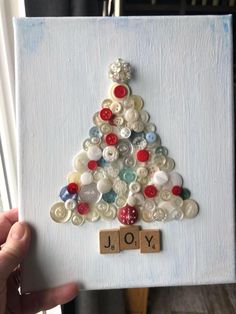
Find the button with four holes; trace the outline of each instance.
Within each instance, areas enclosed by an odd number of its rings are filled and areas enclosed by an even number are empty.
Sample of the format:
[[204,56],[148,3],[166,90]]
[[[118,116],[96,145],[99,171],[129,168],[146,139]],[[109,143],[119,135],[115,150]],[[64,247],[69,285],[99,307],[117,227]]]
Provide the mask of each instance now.
[[114,133],[108,133],[105,137],[105,141],[107,145],[116,145],[118,142],[118,136]]
[[146,197],[151,198],[155,197],[156,196],[157,196],[158,191],[156,187],[153,185],[147,185],[144,189],[144,193]]
[[148,160],[149,158],[149,154],[150,155],[148,150],[142,149],[144,150],[138,150],[136,156],[138,161],[143,162],[149,161]]
[[113,114],[111,110],[108,108],[104,108],[100,111],[99,115],[100,113],[100,118],[105,121],[107,121],[111,119]]

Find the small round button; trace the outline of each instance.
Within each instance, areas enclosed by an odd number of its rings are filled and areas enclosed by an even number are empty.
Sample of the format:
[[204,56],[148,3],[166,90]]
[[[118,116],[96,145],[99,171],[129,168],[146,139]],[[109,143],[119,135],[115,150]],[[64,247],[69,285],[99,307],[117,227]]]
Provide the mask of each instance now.
[[131,206],[135,206],[136,204],[136,199],[133,195],[129,195],[131,196],[128,196],[127,200],[127,204]]
[[170,219],[178,220],[182,220],[184,218],[184,214],[182,210],[180,209],[173,209],[170,214],[170,216],[169,214]]
[[98,211],[94,208],[91,210],[90,210],[86,216],[86,221],[91,222],[95,222],[99,220],[100,219],[100,215]]
[[156,171],[153,176],[153,181],[156,185],[161,186],[162,186],[168,182],[169,178],[167,173],[163,171]]
[[70,220],[72,213],[73,212],[65,208],[65,206],[63,202],[58,202],[54,204],[53,204],[50,211],[50,215],[53,220],[58,223],[64,223]]
[[136,165],[136,161],[134,157],[132,155],[124,157],[124,165],[128,167],[134,167]]
[[104,99],[102,102],[101,106],[103,107],[101,108],[110,108],[111,104],[112,104],[112,100],[110,99]]
[[82,185],[80,190],[79,195],[82,201],[89,203],[95,203],[100,200],[101,196],[101,194],[97,189],[97,184],[93,182],[94,183],[92,183],[88,185]]
[[148,132],[155,132],[156,131],[156,127],[155,124],[151,123],[146,123],[145,127],[145,131]]
[[67,182],[70,183],[77,183],[79,186],[80,182],[80,173],[78,172],[70,172],[67,176]]
[[99,147],[94,145],[95,146],[91,146],[88,148],[87,155],[90,160],[95,160],[95,161],[99,160],[102,156],[102,151]]
[[117,195],[115,192],[116,191],[110,190],[109,192],[105,193],[102,195],[102,199],[109,204],[112,203],[114,203]]
[[123,206],[125,207],[120,208],[117,215],[120,222],[125,225],[131,225],[135,223],[138,219],[138,210],[134,207],[127,204],[127,205]]
[[145,199],[142,193],[136,193],[132,195],[134,196],[136,200],[136,204],[139,206],[141,206],[145,203]]
[[124,114],[124,117],[126,121],[131,122],[137,121],[139,118],[139,112],[136,110],[132,108],[128,109],[127,109]]
[[101,113],[97,112],[93,115],[93,122],[96,126],[100,126],[103,122],[100,117],[100,114]]
[[114,93],[115,98],[120,98],[118,99],[125,98],[127,96],[128,92],[127,88],[123,85],[117,85],[113,90],[113,95]]
[[163,201],[167,201],[171,200],[172,196],[172,193],[170,191],[166,190],[162,190],[160,193],[160,197]]
[[183,190],[181,186],[179,186],[175,185],[174,187],[173,185],[172,192],[173,194],[177,196],[180,195],[181,195],[182,191]]
[[100,130],[102,134],[106,134],[111,132],[112,130],[112,126],[111,125],[107,123],[104,123],[100,125]]
[[117,114],[121,112],[122,111],[122,107],[120,103],[118,102],[113,102],[110,107],[111,110],[113,114]]
[[74,224],[76,226],[81,226],[84,222],[85,218],[79,214],[77,213],[75,213],[73,214],[71,220],[73,225]]
[[118,175],[120,171],[120,169],[119,165],[114,162],[112,162],[112,163],[107,166],[106,165],[105,171],[106,169],[106,173],[109,177],[113,178],[117,178]]
[[145,111],[141,110],[140,113],[141,120],[145,123],[147,123],[149,121],[150,117],[149,113]]
[[123,157],[129,155],[131,152],[132,154],[132,147],[131,143],[127,140],[119,140],[118,144],[117,145],[117,149],[119,153],[120,156]]
[[126,198],[123,196],[121,195],[117,197],[115,201],[115,205],[119,208],[124,206],[126,203]]
[[182,177],[179,173],[175,172],[172,172],[168,175],[170,176],[170,180],[173,186],[178,186],[182,187],[183,182],[183,178]]
[[131,182],[135,181],[136,177],[136,175],[135,170],[134,172],[132,168],[124,168],[120,171],[119,176],[120,178],[127,183],[131,183]]
[[196,217],[199,211],[199,207],[197,203],[193,200],[185,200],[183,204],[183,208],[184,214],[186,218],[192,218]]
[[76,208],[77,204],[77,202],[76,201],[72,199],[68,199],[65,203],[65,208],[68,210],[72,210]]
[[144,149],[142,150],[138,150],[136,156],[138,161],[143,162],[144,162],[148,161],[150,153],[149,155],[149,151],[148,151]]
[[154,132],[150,132],[146,133],[146,139],[148,143],[154,143],[157,139],[157,134]]
[[112,187],[112,184],[110,180],[106,178],[102,178],[104,179],[100,179],[97,183],[97,188],[100,193],[106,193],[110,191]]
[[169,155],[168,154],[168,151],[166,147],[162,146],[158,146],[160,147],[157,147],[155,152],[157,153],[155,154],[161,154],[165,156]]
[[98,127],[96,126],[94,126],[90,128],[89,133],[90,138],[94,137],[99,138],[102,136],[102,135]]
[[108,145],[116,145],[118,141],[118,138],[116,134],[114,133],[108,133],[105,137],[105,141],[107,144]]
[[68,192],[67,187],[68,186],[65,186],[61,188],[59,195],[61,199],[65,202],[68,199],[74,199],[76,200],[78,195],[77,193],[73,193],[73,194]]
[[118,126],[122,126],[124,123],[124,118],[121,116],[115,116],[113,119],[113,121],[114,125]]
[[138,133],[143,131],[144,129],[144,125],[142,121],[138,120],[138,121],[131,122],[130,127],[132,130]]
[[161,170],[169,172],[173,170],[175,166],[174,160],[168,157],[167,156],[166,161],[161,167]]
[[153,212],[145,209],[144,208],[141,212],[141,214],[142,220],[148,223],[153,222],[154,220],[153,216]]
[[74,169],[81,173],[82,172],[84,172],[87,168],[88,157],[86,152],[84,151],[80,152],[73,158],[73,165]]
[[140,96],[134,95],[132,95],[131,98],[134,102],[134,106],[136,110],[140,111],[143,107],[143,100]]
[[78,193],[79,189],[79,187],[76,183],[72,182],[73,183],[69,183],[67,186],[67,191],[71,194],[73,194]]
[[133,144],[136,148],[141,149],[141,150],[146,148],[147,147],[147,143],[146,139],[141,136],[136,136],[132,141]]
[[100,113],[100,118],[105,121],[107,121],[111,119],[113,114],[111,110],[108,108],[104,108],[100,111],[99,115]]
[[154,220],[162,222],[167,220],[168,214],[166,210],[162,208],[159,208],[159,207],[153,212],[153,216]]
[[85,172],[81,175],[80,181],[81,179],[81,184],[84,185],[88,185],[92,183],[93,181],[93,176],[91,172],[87,171]]
[[89,210],[89,204],[85,202],[79,202],[77,205],[76,209],[79,214],[84,215],[88,214]]
[[113,184],[113,189],[116,193],[120,195],[126,193],[127,189],[127,184],[126,182],[121,180],[120,178],[116,178]]
[[120,131],[120,136],[123,138],[129,138],[131,135],[131,130],[127,127],[123,127]]
[[109,146],[105,147],[102,154],[103,154],[103,158],[108,162],[112,162],[118,159],[119,157],[119,153],[116,147],[114,146]]
[[173,206],[177,208],[182,207],[183,203],[183,199],[181,197],[177,196],[173,196],[171,199],[171,204],[172,202]]
[[155,197],[156,196],[158,192],[157,188],[153,185],[149,185],[144,188],[144,193],[146,197],[151,198]]
[[140,183],[136,182],[131,182],[129,186],[129,190],[133,193],[137,193],[141,190],[141,186]]
[[136,169],[138,170],[136,171],[138,176],[142,178],[144,178],[148,176],[148,169],[144,167],[140,167]]
[[189,191],[187,188],[183,188],[181,195],[180,195],[183,200],[189,199],[191,195],[190,189]]
[[96,170],[98,165],[97,163],[98,162],[94,160],[90,160],[88,163],[88,169],[91,170]]
[[160,154],[161,155],[158,155],[154,156],[153,161],[154,164],[158,167],[163,167],[163,166],[166,162],[166,158],[165,156]]
[[107,211],[102,213],[101,215],[103,219],[110,220],[114,220],[112,219],[116,218],[117,211],[116,208],[113,204],[109,204],[109,207]]
[[151,211],[152,211],[156,208],[156,204],[154,200],[152,199],[147,199],[146,201],[145,199],[144,208],[145,209]]
[[109,207],[108,203],[101,201],[95,205],[95,207],[98,211],[99,213],[103,213],[107,212]]

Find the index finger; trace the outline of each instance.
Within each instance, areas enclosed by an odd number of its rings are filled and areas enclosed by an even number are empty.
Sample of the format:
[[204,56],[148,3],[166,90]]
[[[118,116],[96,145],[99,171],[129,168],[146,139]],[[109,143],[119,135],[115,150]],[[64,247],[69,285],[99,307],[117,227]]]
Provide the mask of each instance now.
[[1,212],[0,215],[0,244],[1,246],[5,242],[11,227],[12,227],[13,224],[18,221],[18,209],[15,208],[5,212]]

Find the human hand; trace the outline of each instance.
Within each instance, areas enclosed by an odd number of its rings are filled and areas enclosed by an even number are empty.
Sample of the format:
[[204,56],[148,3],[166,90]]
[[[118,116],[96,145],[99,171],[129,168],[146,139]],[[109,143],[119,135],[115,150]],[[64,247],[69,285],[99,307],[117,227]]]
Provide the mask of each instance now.
[[20,285],[19,272],[20,272],[19,263],[25,258],[30,242],[30,230],[26,223],[22,222],[17,222],[18,218],[18,213],[17,209],[13,209],[7,212],[0,213],[0,283],[0,314],[10,313],[15,314],[26,314],[35,313],[52,308],[59,304],[63,304],[69,301],[75,297],[78,291],[78,286],[74,283],[68,284],[55,288],[23,295],[19,294],[18,289]]

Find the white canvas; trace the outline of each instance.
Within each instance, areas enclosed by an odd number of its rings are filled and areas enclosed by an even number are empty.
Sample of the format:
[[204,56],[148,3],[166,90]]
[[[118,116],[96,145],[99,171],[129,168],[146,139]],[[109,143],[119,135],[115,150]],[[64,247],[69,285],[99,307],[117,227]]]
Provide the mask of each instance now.
[[[23,291],[36,290],[77,280],[83,289],[101,289],[127,287],[142,287],[233,282],[235,278],[233,131],[232,65],[231,16],[180,17],[61,18],[30,18],[14,20],[16,61],[16,94],[18,138],[19,200],[20,218],[31,224],[33,231],[30,252],[23,266]],[[153,122],[157,125],[157,131],[176,163],[176,171],[181,173],[187,186],[200,207],[200,213],[195,219],[154,224],[138,223],[144,228],[160,227],[163,234],[163,250],[157,254],[140,254],[139,250],[103,255],[99,254],[98,230],[119,227],[118,219],[111,222],[101,221],[76,227],[71,224],[56,224],[49,218],[50,205],[57,200],[58,190],[65,184],[66,174],[72,170],[71,159],[80,149],[83,141],[88,135],[88,129],[92,124],[93,113],[98,111],[102,100],[106,98],[110,82],[107,76],[108,65],[118,57],[130,62],[135,69],[135,79],[130,82],[133,93],[142,97]]]

